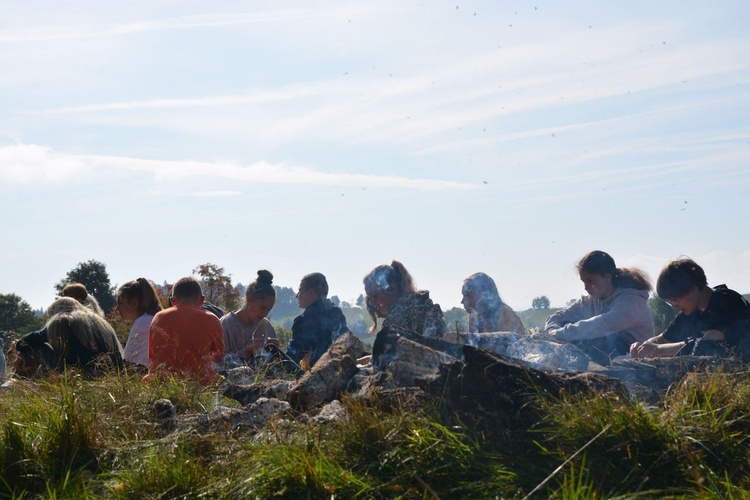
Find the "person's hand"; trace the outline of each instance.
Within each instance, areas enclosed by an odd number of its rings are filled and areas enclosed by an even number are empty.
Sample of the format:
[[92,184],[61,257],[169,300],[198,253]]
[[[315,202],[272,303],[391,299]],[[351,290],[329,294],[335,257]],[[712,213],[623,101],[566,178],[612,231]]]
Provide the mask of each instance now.
[[631,344],[629,352],[630,352],[630,356],[633,358],[637,358],[638,356],[638,351],[642,344],[642,342],[635,342]]
[[636,358],[647,358],[656,357],[660,347],[656,344],[647,341],[642,343],[637,342],[631,345],[631,357]]
[[263,338],[259,338],[253,340],[245,349],[245,355],[249,357],[255,356],[263,347],[264,343]]

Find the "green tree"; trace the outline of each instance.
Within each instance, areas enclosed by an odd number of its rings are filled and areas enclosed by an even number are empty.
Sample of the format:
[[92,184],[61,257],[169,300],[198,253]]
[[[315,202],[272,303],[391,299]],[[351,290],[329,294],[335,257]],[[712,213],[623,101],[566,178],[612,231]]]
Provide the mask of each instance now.
[[0,294],[0,330],[11,331],[18,333],[26,332],[38,328],[41,324],[41,319],[36,317],[30,305],[18,295],[14,294]]
[[449,331],[464,332],[468,332],[467,313],[463,308],[453,307],[443,313]]
[[648,301],[648,305],[654,319],[654,325],[656,334],[662,333],[677,314],[668,303],[657,296],[651,296]]
[[538,296],[533,299],[532,304],[532,309],[548,309],[550,306],[550,302],[547,296]]
[[214,264],[207,263],[196,267],[193,271],[193,275],[197,274],[205,297],[207,301],[227,311],[237,310],[240,305],[240,299],[238,289],[232,285],[231,275],[225,275],[225,269]]
[[63,289],[67,284],[80,283],[85,286],[89,294],[94,296],[105,313],[109,313],[114,307],[116,302],[115,297],[115,288],[111,283],[105,264],[92,259],[86,262],[79,263],[77,267],[68,272],[66,277],[56,284],[54,287],[58,295],[62,294]]
[[291,287],[284,287],[274,286],[276,293],[276,302],[269,316],[276,319],[288,317],[295,317],[302,313],[302,309],[299,308],[296,297],[296,293]]

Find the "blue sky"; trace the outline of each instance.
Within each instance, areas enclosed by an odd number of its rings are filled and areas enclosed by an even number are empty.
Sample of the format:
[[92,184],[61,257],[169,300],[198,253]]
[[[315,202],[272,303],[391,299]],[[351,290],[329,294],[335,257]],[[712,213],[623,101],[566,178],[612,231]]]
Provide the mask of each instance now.
[[523,310],[540,294],[557,306],[584,293],[573,266],[586,251],[600,249],[611,253],[620,266],[640,266],[655,279],[665,262],[687,254],[705,267],[711,284],[725,283],[743,293],[750,292],[750,243],[744,202],[750,189],[750,4],[744,1],[504,2],[248,2],[134,1],[123,4],[86,1],[0,3],[0,260],[0,293],[18,293],[35,307],[45,307],[54,297],[53,285],[82,260],[104,261],[115,284],[143,276],[158,282],[173,281],[206,261],[222,265],[234,280],[247,284],[261,267],[273,271],[278,285],[296,287],[302,275],[318,270],[328,276],[332,292],[347,300],[362,293],[362,277],[374,266],[398,258],[445,309],[459,304],[461,279],[479,270],[494,277],[506,302]]

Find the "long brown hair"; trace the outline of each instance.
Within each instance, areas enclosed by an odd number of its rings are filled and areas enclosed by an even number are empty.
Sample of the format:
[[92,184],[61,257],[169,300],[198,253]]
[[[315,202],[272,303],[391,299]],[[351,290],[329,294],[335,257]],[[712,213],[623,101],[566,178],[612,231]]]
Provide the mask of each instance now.
[[[397,294],[396,297],[400,297],[409,293],[414,293],[417,291],[412,277],[401,262],[394,259],[390,265],[379,265],[369,272],[363,279],[366,295],[371,295],[376,292],[388,292],[395,288]],[[377,316],[374,309],[371,304],[369,298],[366,298],[367,309],[374,322],[373,330],[377,324]]]
[[652,287],[648,275],[643,271],[637,268],[617,268],[614,260],[610,255],[602,251],[596,250],[588,253],[580,260],[577,267],[579,272],[584,271],[601,275],[610,274],[612,277],[612,283],[615,288],[632,288],[638,290],[644,290],[651,291]]
[[136,299],[138,302],[138,316],[146,314],[153,315],[162,310],[162,306],[158,294],[150,281],[140,276],[138,279],[127,282],[118,289],[118,296],[128,300]]

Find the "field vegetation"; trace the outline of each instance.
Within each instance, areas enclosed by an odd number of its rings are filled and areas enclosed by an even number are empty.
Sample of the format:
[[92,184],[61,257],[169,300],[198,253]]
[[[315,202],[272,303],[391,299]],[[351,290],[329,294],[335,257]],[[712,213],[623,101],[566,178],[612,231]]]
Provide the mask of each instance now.
[[167,434],[153,416],[152,403],[161,398],[171,399],[180,417],[240,403],[218,396],[217,387],[205,388],[189,381],[174,379],[144,384],[139,374],[127,373],[91,380],[71,372],[0,392],[0,498],[248,498],[500,498],[532,496],[555,498],[747,498],[750,492],[750,380],[747,373],[697,373],[672,388],[657,405],[649,406],[614,395],[601,394],[595,397],[566,396],[561,399],[535,398],[534,421],[519,421],[511,414],[491,428],[459,420],[449,407],[434,399],[429,403],[384,404],[379,398],[342,397],[347,418],[318,425],[292,412],[273,420],[260,431],[199,432],[184,427]]

